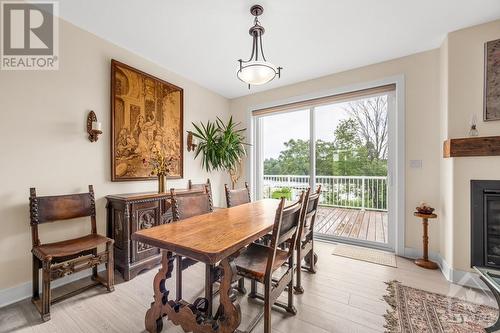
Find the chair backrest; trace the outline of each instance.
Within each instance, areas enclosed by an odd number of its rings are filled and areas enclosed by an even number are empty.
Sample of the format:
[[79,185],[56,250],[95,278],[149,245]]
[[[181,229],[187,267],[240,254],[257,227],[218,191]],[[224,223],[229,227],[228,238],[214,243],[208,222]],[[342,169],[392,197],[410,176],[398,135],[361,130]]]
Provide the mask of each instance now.
[[96,219],[95,200],[93,186],[89,184],[89,192],[76,194],[52,196],[36,196],[36,188],[30,188],[30,224],[32,228],[32,238],[33,246],[41,245],[38,235],[38,225],[42,223],[66,220],[83,217],[91,217],[91,233],[97,234],[96,225]]
[[309,231],[313,231],[316,217],[317,215],[318,207],[320,199],[321,191],[321,185],[319,185],[315,193],[311,194],[308,197],[307,208],[305,211],[304,218],[304,224],[308,226],[309,227]]
[[200,191],[193,192],[180,196],[176,196],[174,189],[171,189],[172,211],[174,221],[177,221],[188,218],[193,216],[205,214],[213,211],[212,197],[207,185],[206,184],[204,190]]
[[188,181],[188,189],[197,189],[202,190],[204,191],[206,186],[208,186],[208,190],[212,195],[211,183],[209,178],[208,177],[206,183],[193,183],[193,182],[190,178]]
[[266,270],[266,279],[272,277],[272,271],[276,254],[276,251],[280,245],[286,242],[288,243],[288,257],[293,256],[299,232],[302,215],[302,210],[306,197],[305,199],[306,194],[303,192],[297,202],[289,206],[285,207],[285,199],[282,197],[276,213],[275,220],[272,233],[272,237],[270,245],[270,250]]
[[251,202],[250,191],[249,187],[247,182],[245,182],[245,188],[239,189],[229,189],[229,188],[227,184],[224,185],[227,205],[228,208],[233,207],[247,203]]

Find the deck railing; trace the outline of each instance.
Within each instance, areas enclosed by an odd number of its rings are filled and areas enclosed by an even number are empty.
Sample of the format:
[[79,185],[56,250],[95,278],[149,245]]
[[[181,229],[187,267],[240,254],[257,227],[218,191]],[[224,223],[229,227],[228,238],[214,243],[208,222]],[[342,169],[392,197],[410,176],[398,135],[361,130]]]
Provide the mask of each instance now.
[[[372,210],[387,211],[387,176],[316,176],[316,185],[322,185],[320,204],[326,206],[352,208]],[[282,189],[287,188],[292,190],[291,196],[294,198],[300,191],[306,189],[310,184],[310,177],[297,175],[264,175],[263,183],[264,197],[267,198],[274,196],[279,196]]]

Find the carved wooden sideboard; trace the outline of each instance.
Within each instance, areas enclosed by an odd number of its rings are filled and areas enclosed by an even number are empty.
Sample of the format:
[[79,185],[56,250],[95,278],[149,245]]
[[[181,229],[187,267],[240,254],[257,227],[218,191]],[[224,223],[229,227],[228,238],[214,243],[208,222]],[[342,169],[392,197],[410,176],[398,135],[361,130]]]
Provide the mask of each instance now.
[[[165,193],[161,194],[155,193],[133,193],[129,194],[120,194],[107,196],[107,237],[114,239],[114,252],[115,266],[127,281],[133,278],[140,272],[146,269],[150,269],[161,263],[161,255],[159,249],[140,242],[131,240],[131,234],[138,230],[150,228],[153,226],[171,222],[172,218],[170,194]],[[199,192],[199,189],[185,190],[187,189],[176,190],[176,195],[179,196],[194,192]]]

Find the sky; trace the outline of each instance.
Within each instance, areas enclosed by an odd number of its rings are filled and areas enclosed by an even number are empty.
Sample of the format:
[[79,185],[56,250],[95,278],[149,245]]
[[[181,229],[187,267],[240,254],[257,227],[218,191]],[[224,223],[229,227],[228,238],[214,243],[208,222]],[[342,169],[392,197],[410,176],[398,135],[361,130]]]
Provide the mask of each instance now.
[[[282,150],[285,148],[283,143],[293,139],[299,139],[308,140],[310,127],[309,122],[309,110],[302,110],[298,111],[285,113],[264,117],[262,121],[263,130],[264,154],[264,159],[271,158],[277,158]],[[334,131],[339,121],[348,117],[346,113],[343,109],[346,103],[337,103],[339,104],[328,105],[315,108],[316,128],[316,139],[320,139],[326,141],[334,141]]]

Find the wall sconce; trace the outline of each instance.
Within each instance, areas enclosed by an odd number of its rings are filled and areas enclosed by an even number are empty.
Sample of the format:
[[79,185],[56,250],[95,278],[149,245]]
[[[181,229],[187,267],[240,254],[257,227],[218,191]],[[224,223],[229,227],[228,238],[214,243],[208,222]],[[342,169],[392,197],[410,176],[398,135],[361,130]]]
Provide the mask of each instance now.
[[98,140],[98,136],[103,133],[102,132],[102,125],[101,123],[97,121],[97,118],[94,112],[95,111],[90,111],[87,118],[87,131],[89,135],[88,139],[92,142],[96,142]]
[[193,151],[196,149],[197,145],[197,139],[194,137],[192,132],[190,131],[188,131],[187,142],[187,148],[188,152]]

